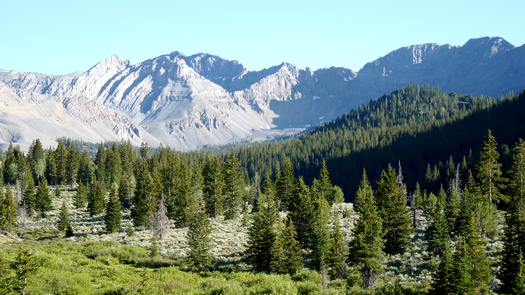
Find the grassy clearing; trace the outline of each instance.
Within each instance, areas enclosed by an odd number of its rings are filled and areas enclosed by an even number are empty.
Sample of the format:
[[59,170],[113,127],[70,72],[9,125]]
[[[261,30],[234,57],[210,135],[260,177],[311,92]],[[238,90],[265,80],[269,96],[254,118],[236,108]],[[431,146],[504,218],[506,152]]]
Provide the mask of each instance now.
[[[73,205],[74,191],[63,187],[61,197],[53,200],[53,210],[43,219],[20,218],[15,234],[0,233],[0,256],[6,261],[14,261],[19,246],[30,249],[39,265],[38,272],[29,278],[29,294],[261,294],[374,294],[392,294],[400,290],[407,294],[425,294],[430,285],[432,272],[440,261],[427,252],[423,231],[428,224],[420,212],[417,216],[418,228],[412,236],[412,242],[405,254],[386,257],[385,273],[381,275],[378,287],[374,292],[360,289],[358,271],[350,269],[345,279],[330,282],[327,290],[322,289],[320,274],[306,269],[294,276],[270,275],[251,272],[243,256],[247,239],[248,217],[243,215],[233,220],[225,220],[221,217],[212,220],[212,254],[216,262],[216,271],[199,274],[188,272],[183,260],[188,250],[186,240],[186,228],[175,228],[172,223],[168,237],[158,242],[160,256],[150,258],[151,230],[137,229],[131,238],[126,232],[131,223],[129,210],[123,210],[122,228],[118,233],[106,234],[102,215],[91,217],[85,209],[75,209]],[[332,213],[339,218],[344,240],[348,243],[356,216],[353,212],[351,204],[340,204],[332,207]],[[64,234],[56,229],[60,205],[66,200],[75,237],[63,238]],[[487,243],[487,254],[494,263],[499,259],[502,243],[497,239]],[[498,234],[502,235],[502,225]]]

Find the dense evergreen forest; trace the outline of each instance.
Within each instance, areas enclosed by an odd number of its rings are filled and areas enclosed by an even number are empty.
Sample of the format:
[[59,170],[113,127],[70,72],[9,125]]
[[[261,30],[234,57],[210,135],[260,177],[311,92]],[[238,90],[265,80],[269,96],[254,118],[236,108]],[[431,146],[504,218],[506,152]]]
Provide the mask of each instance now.
[[399,162],[406,171],[411,171],[404,177],[409,190],[413,192],[417,181],[423,189],[437,191],[442,183],[445,187],[456,169],[457,164],[461,164],[463,175],[472,168],[486,132],[490,129],[499,141],[504,165],[508,165],[511,151],[509,147],[519,139],[525,137],[525,130],[523,112],[525,102],[522,93],[515,97],[513,93],[498,98],[457,94],[453,93],[447,94],[430,87],[407,86],[368,103],[334,121],[329,122],[307,133],[287,141],[264,143],[235,149],[246,174],[251,178],[257,173],[261,175],[276,175],[286,159],[290,159],[294,164],[296,174],[303,176],[306,183],[311,183],[325,161],[334,183],[342,188],[347,201],[352,201],[361,178],[361,171],[365,167],[373,184],[380,179],[381,172],[389,164],[397,168]]
[[[503,294],[523,294],[525,290],[525,265],[521,251],[525,244],[525,152],[523,116],[525,93],[497,98],[443,93],[429,87],[408,86],[293,139],[232,149],[226,153],[178,152],[160,145],[154,152],[146,143],[137,149],[128,142],[99,144],[91,156],[87,144],[60,139],[56,147],[44,148],[37,138],[26,153],[10,144],[0,166],[0,229],[11,240],[0,245],[1,292],[23,294],[47,290],[52,293],[82,293],[74,281],[86,283],[84,293],[103,294],[163,293],[172,294],[268,293],[401,294],[476,294],[497,291]],[[240,266],[223,268],[212,253],[211,234],[218,223],[239,220],[247,235]],[[90,223],[103,221],[105,235],[121,233],[131,237],[137,232],[150,234],[148,253],[140,249],[105,242],[95,243],[84,240],[89,236],[70,220],[72,210],[87,214],[83,218]],[[70,288],[45,279],[60,260],[73,265],[90,265],[89,275],[94,278],[76,277],[73,270],[63,275],[70,278]],[[171,232],[184,228],[184,258],[164,257],[159,263],[160,245]],[[114,282],[97,283],[92,268],[101,268]],[[421,261],[418,266],[400,270],[395,266],[407,257]],[[390,285],[388,277],[413,277],[418,282],[407,285],[400,280]],[[52,219],[52,229],[43,226],[27,231],[28,220],[43,224]],[[351,221],[351,238],[345,240],[340,222]],[[221,290],[210,287],[214,279],[224,280]],[[228,275],[232,272],[255,272],[254,278],[247,274]],[[341,204],[345,199],[354,201],[350,208]],[[56,255],[58,248],[67,249],[62,257]],[[95,266],[89,259],[102,263],[109,267]],[[124,215],[129,216],[129,225],[124,229]],[[178,278],[175,284],[168,284],[170,276]],[[237,286],[233,291],[224,281]],[[24,245],[37,249],[31,253]],[[134,269],[144,269],[142,276]]]

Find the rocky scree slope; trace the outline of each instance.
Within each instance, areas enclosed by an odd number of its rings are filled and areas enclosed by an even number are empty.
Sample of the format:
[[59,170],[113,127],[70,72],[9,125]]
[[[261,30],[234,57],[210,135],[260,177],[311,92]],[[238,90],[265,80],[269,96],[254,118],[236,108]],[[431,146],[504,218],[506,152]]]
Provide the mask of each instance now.
[[[135,64],[113,55],[87,71],[58,76],[0,70],[0,78],[5,88],[23,91],[54,101],[81,101],[77,111],[83,124],[67,125],[68,129],[78,127],[77,133],[63,134],[59,127],[49,137],[73,136],[80,139],[90,140],[95,137],[111,140],[118,137],[147,141],[153,146],[161,142],[177,149],[193,149],[212,144],[221,144],[259,134],[264,138],[278,130],[286,132],[300,130],[325,120],[333,119],[369,100],[409,84],[430,85],[447,92],[497,95],[512,91],[521,91],[525,85],[525,45],[517,48],[500,37],[470,39],[465,45],[456,47],[448,45],[424,44],[401,48],[367,64],[358,72],[343,68],[332,67],[313,71],[308,68],[303,70],[286,63],[259,71],[248,71],[241,63],[206,54],[188,56],[175,52]],[[99,134],[90,137],[82,130],[92,112],[82,107],[89,102],[93,108],[98,106],[106,112],[109,108],[135,125],[117,124],[106,118]],[[35,124],[32,132],[19,126],[22,121],[14,115],[10,125],[0,125],[0,145],[5,145],[12,140],[23,146],[32,140],[32,133],[43,133]],[[62,120],[47,116],[45,120]],[[0,102],[8,100],[0,94]],[[15,137],[12,130],[20,130]],[[7,106],[3,112],[10,113]]]

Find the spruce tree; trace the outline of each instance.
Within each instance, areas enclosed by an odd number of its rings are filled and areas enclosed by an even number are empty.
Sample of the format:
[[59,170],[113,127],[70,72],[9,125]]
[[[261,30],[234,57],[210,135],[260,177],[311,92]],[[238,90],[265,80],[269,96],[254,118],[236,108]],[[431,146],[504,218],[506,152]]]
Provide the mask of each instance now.
[[78,166],[77,177],[77,181],[82,184],[87,185],[92,182],[92,176],[93,172],[92,170],[91,163],[88,151],[84,149],[81,156],[80,157]]
[[224,186],[223,190],[224,198],[224,215],[225,219],[232,219],[237,216],[239,211],[239,207],[241,200],[241,194],[244,187],[244,176],[242,172],[240,164],[238,160],[235,155],[234,150],[232,150],[225,160],[223,167],[223,174]]
[[113,187],[110,192],[108,201],[106,207],[106,212],[104,218],[105,219],[106,231],[109,233],[117,232],[121,229],[121,225],[122,215],[121,211],[120,202],[117,195],[117,191],[115,187]]
[[359,186],[354,203],[354,210],[359,216],[353,231],[354,238],[350,243],[349,248],[348,261],[350,265],[357,266],[360,270],[364,289],[365,288],[373,287],[376,284],[378,277],[382,270],[382,263],[384,258],[382,233],[383,231],[382,225],[383,221],[378,212],[375,199],[374,194],[367,177],[366,172],[363,172],[363,177]]
[[525,142],[520,139],[514,148],[512,165],[508,173],[509,177],[508,194],[511,199],[505,217],[506,222],[504,230],[502,257],[500,268],[498,276],[502,283],[500,289],[500,293],[512,293],[517,287],[517,281],[513,279],[518,277],[520,265],[518,258],[525,249]]
[[34,181],[29,181],[28,185],[25,190],[23,196],[23,204],[26,211],[29,216],[33,215],[35,211],[36,205],[36,200],[35,195],[36,189],[34,183]]
[[0,230],[12,231],[16,223],[17,212],[17,208],[14,200],[10,185],[8,184],[5,191],[5,196],[0,195]]
[[65,171],[65,183],[69,185],[72,185],[77,181],[79,165],[78,155],[74,145],[68,140],[67,147],[67,157]]
[[61,197],[61,191],[59,187],[59,186],[58,184],[55,188],[54,197],[57,199]]
[[347,253],[347,248],[344,242],[339,221],[336,214],[334,214],[333,219],[333,225],[330,237],[330,249],[329,254],[327,260],[328,272],[332,280],[333,279],[342,279],[346,272],[346,265],[345,260]]
[[28,160],[30,168],[31,169],[34,182],[38,181],[44,176],[45,166],[45,160],[44,151],[40,140],[36,139],[32,144],[29,149],[28,156]]
[[55,157],[54,152],[51,148],[47,151],[46,162],[46,166],[44,174],[44,177],[51,185],[56,184],[57,178],[57,165]]
[[314,206],[310,192],[302,177],[300,177],[297,186],[295,187],[289,207],[289,215],[295,226],[297,233],[297,239],[304,249],[311,249],[314,217]]
[[329,173],[326,165],[324,159],[322,165],[321,169],[319,183],[318,188],[320,191],[324,196],[330,205],[336,203],[335,197],[335,191],[329,177]]
[[504,182],[505,180],[502,176],[501,166],[502,164],[498,162],[499,156],[497,149],[497,143],[494,136],[492,135],[490,130],[488,130],[485,142],[480,152],[480,158],[476,167],[477,176],[479,179],[479,184],[482,194],[491,202],[495,202],[497,203],[501,201],[508,202],[509,200],[507,196],[503,195],[501,191],[505,188]]
[[81,181],[78,186],[75,194],[73,198],[74,199],[74,203],[75,208],[79,209],[80,208],[85,208],[86,205],[89,188],[85,186]]
[[378,184],[377,195],[377,204],[380,215],[383,220],[383,227],[385,242],[385,254],[403,254],[410,242],[410,234],[414,231],[411,227],[412,222],[409,211],[406,206],[406,199],[403,193],[404,187],[400,187],[397,181],[397,176],[395,170],[389,165],[387,171],[382,170],[381,178]]
[[106,180],[106,151],[102,142],[99,146],[97,152],[95,156],[94,162],[95,166],[95,172],[94,170],[95,177],[98,181],[104,184]]
[[131,208],[133,196],[134,188],[134,179],[133,175],[125,171],[121,177],[120,184],[118,188],[118,194],[120,202],[122,207],[127,208]]
[[61,207],[59,215],[59,219],[58,222],[57,227],[59,231],[63,231],[67,229],[70,225],[69,212],[68,214],[67,206],[65,200],[64,200]]
[[446,248],[450,238],[449,235],[449,229],[446,217],[440,205],[438,205],[431,224],[427,228],[425,231],[425,237],[428,243],[427,250],[440,256]]
[[212,158],[207,158],[202,171],[203,179],[203,196],[206,208],[206,212],[209,217],[217,217],[222,211],[222,205],[223,201],[222,194],[222,189],[223,179],[221,171],[221,162],[219,156]]
[[92,186],[89,193],[88,198],[88,203],[87,208],[90,214],[90,216],[94,216],[99,214],[103,212],[105,207],[105,201],[104,196],[105,194],[103,186],[97,179]]
[[272,258],[270,266],[271,272],[282,274],[286,274],[293,275],[300,270],[303,266],[301,251],[298,241],[296,239],[296,234],[292,219],[290,219],[279,226],[280,230],[270,250]]
[[284,210],[287,210],[289,205],[290,199],[292,198],[297,181],[294,175],[293,167],[291,162],[289,159],[285,159],[283,169],[279,171],[277,176],[275,188],[276,188],[276,196],[279,203],[279,207]]
[[249,262],[252,264],[256,271],[269,273],[272,259],[271,252],[271,248],[275,240],[277,234],[274,227],[278,217],[278,210],[272,194],[261,194],[258,204],[258,211],[253,214],[253,220],[248,231],[248,245],[245,254]]
[[441,256],[441,260],[437,270],[433,277],[433,280],[431,284],[431,288],[429,292],[430,295],[445,295],[452,294],[454,287],[454,276],[453,272],[454,266],[450,246],[450,242],[448,239],[445,245],[444,250]]
[[46,212],[52,209],[52,197],[50,193],[49,192],[49,187],[48,187],[46,178],[45,178],[39,183],[35,196],[36,204],[35,208],[37,212],[39,212],[40,216],[44,217],[46,216],[44,216]]
[[518,257],[518,272],[513,281],[513,294],[520,295],[525,295],[525,261],[524,263],[523,253],[520,252],[520,253]]
[[322,194],[314,196],[314,206],[313,221],[311,227],[312,232],[311,239],[311,249],[310,262],[313,268],[319,271],[326,270],[330,249],[330,231],[328,226],[330,207],[328,203]]
[[63,143],[62,139],[60,139],[57,145],[57,147],[54,153],[54,157],[56,162],[56,180],[55,184],[60,185],[64,184],[66,179],[67,154],[67,151]]
[[201,198],[198,198],[197,202],[193,208],[191,208],[192,213],[192,218],[189,220],[187,236],[189,251],[186,258],[192,270],[197,271],[206,271],[212,267],[212,257],[210,253],[210,238],[209,236],[212,230],[209,218],[206,214],[203,202]]
[[151,203],[152,198],[151,193],[153,185],[153,181],[150,175],[147,161],[143,158],[140,166],[137,182],[133,196],[132,203],[131,214],[133,221],[134,226],[137,227],[144,226],[148,225],[149,217],[149,213],[151,209],[152,204]]
[[452,181],[452,184],[447,195],[446,204],[444,210],[444,214],[447,221],[449,231],[454,231],[456,227],[456,221],[458,217],[459,213],[459,201],[460,196],[458,193],[459,190],[456,187],[456,183]]
[[470,250],[467,244],[464,239],[460,239],[457,247],[458,247],[453,257],[454,263],[453,271],[454,281],[452,285],[454,291],[453,294],[475,294],[472,279],[472,264],[471,259]]

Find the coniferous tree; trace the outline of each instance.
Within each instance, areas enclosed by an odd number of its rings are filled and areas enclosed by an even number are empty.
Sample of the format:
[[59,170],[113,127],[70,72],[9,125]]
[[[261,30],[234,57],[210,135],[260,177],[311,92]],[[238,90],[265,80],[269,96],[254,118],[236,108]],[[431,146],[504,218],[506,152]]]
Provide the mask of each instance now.
[[434,214],[432,223],[427,228],[425,231],[425,237],[428,243],[427,250],[440,256],[446,248],[450,238],[449,235],[449,229],[447,221],[445,217],[445,213],[442,209],[441,203],[436,210],[435,214]]
[[29,160],[28,160],[30,168],[32,172],[34,182],[40,181],[44,175],[45,169],[45,160],[44,151],[40,140],[36,139],[32,144],[29,149],[28,156]]
[[467,244],[464,239],[460,239],[458,244],[458,248],[454,254],[454,264],[453,271],[454,281],[452,285],[454,291],[453,294],[475,294],[475,288],[473,287],[472,276],[472,265],[470,252]]
[[5,183],[10,184],[15,184],[16,180],[18,176],[18,167],[19,169],[16,159],[17,159],[17,155],[20,151],[18,147],[17,148],[13,147],[13,146],[12,142],[10,142],[3,165],[3,178]]
[[35,193],[36,189],[33,181],[29,181],[28,185],[23,195],[23,204],[27,214],[31,216],[32,215],[34,214],[36,206],[36,202]]
[[120,202],[122,207],[127,208],[131,208],[134,190],[134,177],[131,173],[124,172],[121,177],[120,183],[118,189],[118,194]]
[[94,216],[99,214],[103,212],[105,207],[105,205],[104,194],[105,194],[103,186],[97,179],[92,186],[89,193],[88,198],[88,203],[87,208],[90,214],[90,216]]
[[64,200],[61,207],[60,211],[59,216],[57,227],[59,231],[63,231],[67,229],[70,225],[69,212],[68,214],[67,206],[65,200]]
[[485,142],[480,152],[480,158],[476,166],[477,176],[480,180],[479,185],[481,189],[481,193],[491,202],[497,202],[503,201],[508,202],[508,197],[502,194],[501,190],[505,188],[504,182],[505,178],[502,178],[501,165],[498,161],[499,157],[499,153],[497,151],[497,143],[490,130],[488,130]]
[[275,184],[277,201],[279,202],[279,207],[282,209],[288,209],[289,202],[293,195],[297,180],[294,176],[293,167],[291,162],[289,159],[285,159],[283,169],[278,173],[277,178]]
[[330,205],[336,203],[335,195],[335,191],[331,181],[330,182],[329,173],[324,160],[323,159],[318,186],[320,193],[322,193]]
[[467,237],[467,240],[466,240],[470,256],[470,260],[472,265],[472,269],[471,278],[473,287],[478,293],[487,294],[489,293],[489,287],[492,280],[491,269],[491,264],[486,255],[485,248],[485,242],[481,240],[475,231],[473,231],[471,236]]
[[444,250],[441,256],[441,260],[437,270],[433,277],[433,279],[429,293],[431,295],[447,295],[453,293],[454,285],[454,279],[453,272],[454,266],[450,246],[450,242],[451,241],[447,240]]
[[77,187],[77,190],[73,198],[74,200],[74,204],[75,208],[79,209],[80,208],[85,208],[86,205],[89,188],[85,186],[81,181]]
[[313,268],[319,271],[326,271],[330,248],[330,231],[328,226],[330,206],[322,194],[314,196],[314,211],[313,216],[314,216],[311,229],[312,230],[311,241],[311,248],[312,252],[310,256],[311,260],[310,261]]
[[343,238],[339,221],[335,213],[334,215],[333,222],[333,226],[330,237],[330,249],[327,261],[328,271],[331,279],[342,279],[346,272],[346,265],[345,260],[347,253],[347,248],[343,241]]
[[35,208],[37,212],[39,212],[42,217],[44,217],[45,213],[50,210],[52,209],[52,197],[50,193],[49,192],[49,187],[48,187],[46,178],[45,178],[39,183],[35,196],[36,204]]
[[65,237],[67,238],[69,237],[73,237],[75,235],[72,227],[71,223],[70,223],[67,228],[65,233]]
[[222,188],[223,180],[221,170],[221,164],[219,156],[212,158],[207,158],[204,165],[202,173],[203,177],[203,196],[206,208],[206,212],[209,217],[217,217],[222,211],[222,205],[223,201],[222,194]]
[[51,185],[56,184],[57,178],[57,165],[55,157],[54,152],[51,148],[47,151],[46,162],[46,166],[44,176],[45,178]]
[[511,199],[509,206],[505,215],[506,224],[504,229],[505,233],[503,239],[504,245],[503,245],[501,265],[498,277],[502,283],[500,289],[500,293],[512,293],[517,286],[518,281],[513,279],[519,276],[520,268],[520,263],[518,258],[525,249],[525,142],[520,139],[514,148],[514,152],[512,164],[509,173],[508,195]]
[[289,215],[295,226],[297,233],[297,239],[302,247],[305,249],[311,249],[312,243],[313,224],[315,215],[314,210],[314,204],[309,190],[301,176],[296,187],[295,187],[289,207]]
[[106,179],[106,151],[102,142],[101,142],[98,148],[97,153],[94,160],[95,168],[94,174],[96,179],[101,183],[105,183]]
[[79,165],[77,150],[76,150],[74,145],[68,139],[67,146],[67,157],[65,171],[65,183],[69,185],[73,185],[77,180]]
[[17,212],[17,208],[14,200],[10,185],[8,184],[5,191],[5,196],[2,195],[0,191],[0,230],[12,231],[16,223]]
[[389,165],[388,170],[382,172],[380,182],[378,183],[377,196],[377,202],[380,215],[383,220],[383,227],[385,242],[385,254],[396,254],[403,253],[410,242],[410,234],[414,231],[411,227],[412,222],[409,211],[406,206],[406,200],[403,193],[404,187],[400,187],[397,181],[397,176],[395,170]]
[[518,272],[513,282],[513,294],[518,295],[525,295],[525,262],[523,258],[523,253],[522,255],[521,251],[518,257]]
[[253,214],[253,220],[248,231],[248,244],[245,253],[249,262],[252,264],[256,271],[266,272],[269,273],[272,259],[271,252],[271,248],[276,238],[277,234],[274,227],[278,217],[278,210],[272,194],[261,194],[258,204],[258,211]]
[[84,150],[81,155],[79,161],[78,167],[77,178],[78,182],[87,185],[92,182],[92,176],[93,172],[92,170],[91,163],[88,151]]
[[109,185],[114,183],[119,184],[120,182],[120,177],[122,173],[120,153],[119,154],[118,148],[115,142],[106,150],[106,159],[105,168],[106,180]]
[[206,214],[203,201],[199,198],[191,210],[193,213],[191,218],[188,223],[187,242],[188,240],[189,251],[187,255],[187,260],[192,269],[196,271],[205,271],[211,268],[212,264],[212,257],[210,253],[210,238],[209,236],[212,230],[209,218]]
[[110,192],[108,201],[106,207],[106,212],[104,217],[105,221],[106,231],[109,233],[118,232],[121,228],[121,224],[122,216],[120,202],[117,195],[117,190],[114,186]]
[[301,249],[297,240],[296,239],[296,235],[295,228],[291,219],[279,224],[279,232],[270,249],[271,256],[270,271],[276,273],[293,275],[303,267]]
[[54,157],[56,162],[56,180],[55,184],[60,185],[64,184],[66,179],[67,154],[67,151],[63,143],[62,139],[60,139],[57,145],[57,147],[54,153]]
[[348,260],[349,264],[356,266],[360,268],[361,275],[364,288],[372,287],[376,284],[378,277],[382,270],[382,263],[384,255],[383,248],[384,246],[382,236],[383,231],[382,226],[383,221],[378,212],[375,197],[365,172],[363,172],[363,177],[359,186],[354,204],[354,210],[359,217],[353,231],[354,239],[350,242]]
[[54,197],[58,199],[59,198],[61,197],[61,191],[58,185],[55,187]]
[[239,211],[239,207],[241,200],[241,194],[244,187],[244,177],[238,160],[235,155],[234,150],[232,150],[224,163],[223,168],[223,173],[224,186],[223,190],[224,198],[224,213],[225,219],[232,219],[237,216]]
[[458,190],[456,187],[456,182],[452,182],[452,184],[447,195],[446,204],[445,203],[444,214],[447,221],[449,231],[454,231],[456,227],[456,221],[458,217],[459,213],[459,199]]
[[142,158],[141,167],[139,173],[135,190],[132,201],[131,215],[133,219],[133,223],[135,227],[145,226],[148,225],[149,217],[148,215],[151,209],[151,202],[152,198],[151,194],[153,183],[153,181],[150,175],[147,160]]

